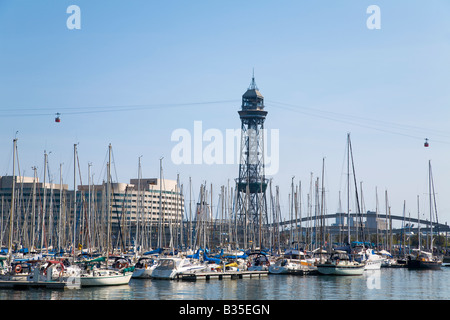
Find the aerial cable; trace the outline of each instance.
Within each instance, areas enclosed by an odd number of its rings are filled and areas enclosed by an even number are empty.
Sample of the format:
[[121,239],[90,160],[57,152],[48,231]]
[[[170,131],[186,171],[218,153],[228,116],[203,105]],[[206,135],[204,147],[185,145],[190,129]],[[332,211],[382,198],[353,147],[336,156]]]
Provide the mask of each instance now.
[[[405,136],[411,138],[423,140],[423,136],[418,136],[407,133],[402,133],[394,130],[408,130],[408,132],[415,131],[421,131],[428,133],[433,132],[437,135],[445,137],[450,137],[450,133],[437,130],[433,130],[412,126],[372,119],[355,116],[351,116],[343,114],[315,109],[313,108],[295,105],[279,102],[269,102],[269,106],[276,108],[280,108],[307,115],[329,120],[353,125],[393,134]],[[438,140],[434,140],[432,141],[449,144],[449,142]],[[367,121],[372,124],[365,124],[360,121]],[[386,126],[389,128],[382,128]]]
[[[233,100],[210,101],[202,102],[175,103],[153,104],[131,105],[104,106],[79,107],[50,107],[22,108],[4,109],[0,109],[0,114],[4,117],[15,117],[38,116],[42,116],[55,115],[55,112],[50,111],[58,110],[56,116],[61,115],[61,111],[68,110],[64,113],[65,115],[72,114],[80,114],[99,113],[128,111],[143,110],[148,109],[152,110],[153,109],[172,108],[188,106],[196,106],[236,102],[241,100]],[[49,111],[49,113],[43,112],[41,111]],[[7,114],[10,112],[15,112],[11,114]],[[77,110],[75,111],[69,111],[71,110]],[[36,113],[31,111],[37,111]]]

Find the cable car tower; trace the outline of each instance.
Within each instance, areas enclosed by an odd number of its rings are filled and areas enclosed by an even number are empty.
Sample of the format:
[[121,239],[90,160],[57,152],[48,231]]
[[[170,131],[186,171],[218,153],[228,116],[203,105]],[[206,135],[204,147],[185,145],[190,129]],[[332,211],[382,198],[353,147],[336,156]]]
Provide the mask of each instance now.
[[243,244],[245,249],[253,246],[262,248],[263,244],[263,225],[268,223],[266,195],[266,190],[268,181],[265,177],[264,164],[264,122],[268,112],[264,110],[264,98],[259,91],[256,85],[255,80],[253,75],[251,84],[242,97],[242,106],[240,111],[238,111],[241,121],[241,140],[240,155],[239,176],[236,180],[237,203],[236,204],[236,219],[238,234],[238,244]]

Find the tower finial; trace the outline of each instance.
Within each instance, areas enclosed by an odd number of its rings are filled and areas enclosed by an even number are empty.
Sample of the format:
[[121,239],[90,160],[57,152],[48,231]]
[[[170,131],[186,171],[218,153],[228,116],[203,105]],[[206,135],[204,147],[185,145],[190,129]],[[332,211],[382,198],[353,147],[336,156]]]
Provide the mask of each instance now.
[[252,76],[252,81],[248,89],[252,90],[253,89],[259,90],[258,89],[256,85],[254,74],[254,69],[253,67]]

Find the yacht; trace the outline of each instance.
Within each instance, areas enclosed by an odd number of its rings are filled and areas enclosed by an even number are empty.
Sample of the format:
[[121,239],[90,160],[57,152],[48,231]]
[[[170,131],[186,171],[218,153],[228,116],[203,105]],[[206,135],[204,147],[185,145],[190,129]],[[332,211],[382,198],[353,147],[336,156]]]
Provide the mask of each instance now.
[[268,255],[262,252],[253,252],[248,254],[247,263],[247,271],[268,271],[269,267],[271,264],[270,260]]
[[157,260],[156,260],[152,257],[141,257],[135,265],[135,268],[132,275],[132,278],[151,278],[153,270],[156,268],[157,264]]
[[176,257],[165,257],[159,259],[157,266],[153,269],[152,274],[152,278],[157,279],[176,279],[179,274],[186,273],[191,273],[198,272],[206,270],[206,265],[198,262],[195,262],[188,258]]
[[302,251],[296,250],[295,251],[289,250],[291,251],[286,251],[284,255],[276,260],[275,263],[271,264],[268,269],[269,273],[274,274],[298,274],[300,275],[313,273],[318,270],[314,265],[314,259],[307,257]]
[[317,265],[318,273],[326,275],[363,275],[365,265],[364,264],[350,259],[346,251],[335,250],[331,255],[329,259],[323,263]]
[[441,269],[442,263],[442,259],[433,255],[432,253],[423,251],[419,251],[414,255],[412,255],[408,256],[407,261],[407,268],[410,269],[427,269],[436,270]]
[[374,250],[369,248],[364,250],[364,248],[362,248],[362,250],[354,255],[356,256],[355,260],[359,262],[364,264],[364,270],[380,270],[382,266],[385,259],[383,256],[375,253]]
[[87,261],[84,261],[81,263],[79,279],[81,287],[102,286],[107,286],[124,285],[128,284],[131,278],[134,268],[126,266],[120,269],[110,267],[101,265],[102,261],[107,263],[106,257],[101,257]]

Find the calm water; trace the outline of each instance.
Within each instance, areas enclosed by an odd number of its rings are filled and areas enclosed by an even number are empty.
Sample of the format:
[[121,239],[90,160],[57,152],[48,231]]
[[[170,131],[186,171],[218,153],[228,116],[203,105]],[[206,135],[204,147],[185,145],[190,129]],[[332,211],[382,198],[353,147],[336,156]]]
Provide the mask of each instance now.
[[423,270],[393,269],[383,269],[376,271],[365,271],[364,275],[344,277],[332,276],[308,276],[274,275],[259,279],[221,280],[200,281],[194,282],[141,279],[131,279],[129,285],[113,287],[103,287],[59,290],[41,289],[14,290],[0,289],[0,300],[446,300],[450,299],[450,267],[443,267],[442,270],[427,271]]

